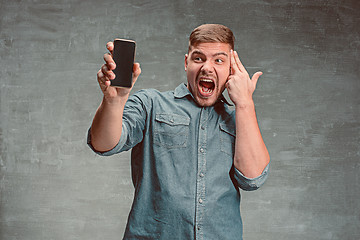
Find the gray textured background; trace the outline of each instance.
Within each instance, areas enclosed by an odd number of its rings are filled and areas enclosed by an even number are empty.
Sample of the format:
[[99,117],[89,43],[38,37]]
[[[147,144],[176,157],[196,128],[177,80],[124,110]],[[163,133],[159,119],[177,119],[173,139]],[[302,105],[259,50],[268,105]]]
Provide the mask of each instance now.
[[359,91],[360,35],[360,2],[356,0],[289,0],[201,1],[184,0],[174,1],[110,1],[72,1],[68,0],[50,1],[0,1],[0,101],[0,240],[121,239],[132,198],[133,187],[130,180],[129,153],[107,158],[97,157],[86,145],[86,133],[101,98],[95,75],[103,62],[106,42],[116,37],[131,38],[137,41],[137,61],[141,62],[142,72],[134,90],[152,87],[162,90],[170,90],[186,80],[183,65],[184,55],[187,49],[187,38],[192,29],[201,23],[221,23],[230,27],[237,37],[236,47],[244,64],[251,74],[259,70],[263,71],[255,96],[260,127],[272,158],[270,177],[262,189],[255,192],[242,192],[242,211],[244,222],[244,236],[246,240],[330,239],[353,240],[360,239],[360,193],[359,189],[360,155]]

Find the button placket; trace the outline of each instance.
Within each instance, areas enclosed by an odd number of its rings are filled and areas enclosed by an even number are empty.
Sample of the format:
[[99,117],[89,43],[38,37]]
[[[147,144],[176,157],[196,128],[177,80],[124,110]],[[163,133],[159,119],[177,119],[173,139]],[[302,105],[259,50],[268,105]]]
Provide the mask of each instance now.
[[200,120],[199,124],[200,124],[199,132],[198,145],[199,146],[198,151],[198,166],[197,183],[196,206],[196,215],[195,219],[196,223],[196,239],[203,239],[203,231],[202,227],[205,210],[205,203],[206,195],[205,197],[206,188],[205,183],[206,161],[207,134],[207,121],[209,117],[209,112],[210,108],[202,108],[200,115]]

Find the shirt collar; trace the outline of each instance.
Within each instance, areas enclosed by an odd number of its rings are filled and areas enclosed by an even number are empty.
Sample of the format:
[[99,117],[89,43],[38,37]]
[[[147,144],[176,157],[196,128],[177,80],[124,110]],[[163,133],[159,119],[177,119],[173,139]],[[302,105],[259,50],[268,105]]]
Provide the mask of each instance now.
[[174,97],[177,98],[182,98],[188,95],[191,95],[192,96],[191,92],[190,92],[185,83],[180,84],[178,87],[177,86],[174,92]]
[[[193,99],[193,97],[191,93],[187,87],[188,86],[184,83],[182,83],[175,89],[174,93],[174,97],[177,98],[182,98],[188,95],[192,96]],[[217,102],[222,102],[230,106],[232,106],[232,104],[228,102],[224,96],[222,94]]]

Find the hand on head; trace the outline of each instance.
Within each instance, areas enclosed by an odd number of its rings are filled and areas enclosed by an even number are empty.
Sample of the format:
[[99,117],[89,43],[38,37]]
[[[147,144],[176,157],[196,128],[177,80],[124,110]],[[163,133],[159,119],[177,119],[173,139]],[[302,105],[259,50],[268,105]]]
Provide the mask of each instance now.
[[237,52],[232,50],[231,53],[231,72],[229,76],[226,85],[227,90],[228,88],[229,96],[236,106],[246,106],[253,103],[252,96],[255,90],[257,82],[259,78],[262,74],[262,72],[257,72],[253,75],[251,79],[248,73],[243,65],[240,60]]

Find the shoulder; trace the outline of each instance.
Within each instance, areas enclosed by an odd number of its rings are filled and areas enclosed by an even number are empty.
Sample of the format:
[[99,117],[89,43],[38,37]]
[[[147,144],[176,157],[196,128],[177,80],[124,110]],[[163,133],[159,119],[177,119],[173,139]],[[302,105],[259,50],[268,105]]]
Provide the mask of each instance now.
[[179,85],[173,90],[165,91],[160,91],[156,89],[151,88],[145,89],[140,90],[135,93],[134,96],[152,98],[172,98],[176,97],[177,98],[181,98],[189,94],[190,94],[189,90],[187,89],[186,84],[183,83]]
[[137,106],[141,105],[144,109],[148,109],[153,107],[156,105],[161,104],[165,102],[173,102],[174,96],[174,91],[159,92],[161,91],[154,89],[150,88],[148,89],[143,89],[136,92],[130,96],[127,102],[127,106],[131,107],[133,106]]
[[174,93],[174,91],[170,91],[160,92],[159,90],[151,88],[147,89],[142,89],[134,93],[132,96],[139,96],[144,97],[142,96],[150,97],[165,96],[169,95],[173,95]]
[[160,92],[159,90],[150,88],[148,89],[143,89],[138,91],[129,97],[132,98],[137,98],[141,100],[151,101],[152,100],[157,100],[165,98],[174,98],[174,91],[170,91]]

